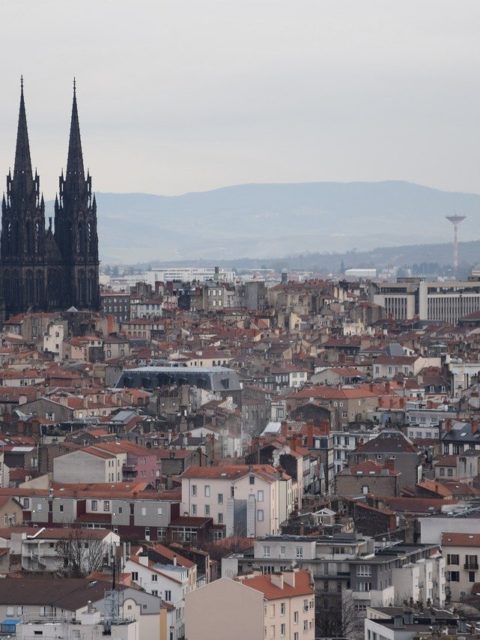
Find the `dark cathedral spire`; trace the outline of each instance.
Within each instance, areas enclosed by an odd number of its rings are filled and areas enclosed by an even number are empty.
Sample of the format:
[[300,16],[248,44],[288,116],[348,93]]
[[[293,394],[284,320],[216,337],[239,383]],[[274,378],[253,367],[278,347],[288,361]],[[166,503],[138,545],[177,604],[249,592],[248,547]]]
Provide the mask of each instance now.
[[14,170],[14,180],[24,179],[27,184],[31,184],[33,179],[29,143],[24,97],[23,86],[23,76],[21,79],[21,90],[19,114],[17,134],[16,148]]
[[74,89],[66,176],[61,175],[59,196],[55,200],[55,230],[51,223],[45,229],[45,203],[40,191],[40,178],[32,170],[22,78],[14,170],[7,177],[7,189],[1,203],[0,264],[0,321],[2,314],[2,296],[7,317],[31,309],[44,311],[66,309],[72,305],[84,309],[99,309],[99,299],[98,268],[99,270],[96,206],[91,189],[91,178],[85,175],[82,152],[75,83]]
[[80,186],[83,186],[85,182],[84,168],[81,141],[78,113],[76,94],[76,83],[74,79],[73,90],[73,99],[71,121],[69,143],[67,164],[66,179],[76,183]]

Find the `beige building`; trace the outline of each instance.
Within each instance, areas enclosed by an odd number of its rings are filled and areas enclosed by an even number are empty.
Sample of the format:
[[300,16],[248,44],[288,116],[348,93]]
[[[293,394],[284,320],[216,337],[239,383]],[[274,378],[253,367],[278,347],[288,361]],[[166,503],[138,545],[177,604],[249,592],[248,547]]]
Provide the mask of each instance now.
[[181,513],[196,517],[212,517],[215,524],[225,524],[227,536],[236,535],[255,537],[280,533],[280,526],[294,509],[294,495],[291,477],[269,465],[256,465],[229,465],[214,467],[191,466],[182,475],[182,494]]
[[10,527],[23,524],[23,512],[22,505],[15,498],[7,496],[0,496],[0,527]]
[[123,466],[126,462],[127,454],[124,452],[112,453],[93,446],[89,446],[84,449],[56,457],[53,462],[53,478],[54,482],[65,483],[83,483],[87,482],[94,483],[101,483],[122,482],[122,470]]
[[480,581],[480,576],[478,559],[480,552],[480,534],[458,533],[442,533],[441,544],[446,561],[446,573],[447,595],[449,594],[452,601],[458,601],[471,594],[473,585]]
[[315,631],[315,600],[313,583],[310,573],[305,570],[295,570],[282,573],[266,575],[258,574],[238,577],[238,579],[222,578],[188,594],[186,600],[186,631],[185,640],[246,640],[313,640]]

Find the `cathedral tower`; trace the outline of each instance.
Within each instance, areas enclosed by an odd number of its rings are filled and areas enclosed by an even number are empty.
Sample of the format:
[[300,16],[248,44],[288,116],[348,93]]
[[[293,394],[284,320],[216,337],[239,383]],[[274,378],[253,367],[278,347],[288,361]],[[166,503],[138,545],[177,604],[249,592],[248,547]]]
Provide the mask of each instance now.
[[7,316],[32,308],[42,308],[46,306],[45,284],[46,280],[45,259],[46,241],[44,200],[40,193],[40,182],[37,174],[33,175],[31,160],[22,80],[13,178],[10,171],[7,177],[7,189],[2,201],[2,227],[0,244],[4,303]]
[[91,177],[85,177],[83,163],[75,86],[74,93],[66,176],[60,178],[60,193],[55,202],[55,232],[53,232],[51,219],[47,230],[45,226],[45,208],[38,175],[32,171],[23,86],[22,79],[14,170],[7,177],[7,188],[2,201],[2,225],[0,239],[0,297],[6,317],[29,310],[38,311],[66,310],[73,305],[80,309],[98,310],[99,306],[99,291],[98,276],[99,272],[96,203],[91,188]]
[[65,290],[68,303],[80,309],[87,308],[95,310],[99,308],[99,270],[96,201],[92,191],[91,176],[85,176],[79,123],[75,82],[74,89],[69,143],[66,174],[59,178],[59,195],[55,202],[55,239],[65,266]]

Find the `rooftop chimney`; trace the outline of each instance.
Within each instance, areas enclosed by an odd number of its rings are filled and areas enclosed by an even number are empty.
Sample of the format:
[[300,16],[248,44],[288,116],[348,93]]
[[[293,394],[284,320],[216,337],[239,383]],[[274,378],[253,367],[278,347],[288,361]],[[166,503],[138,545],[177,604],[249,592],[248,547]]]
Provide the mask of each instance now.
[[291,570],[283,573],[283,579],[285,584],[287,584],[293,588],[295,588],[296,576],[296,572],[295,570]]
[[275,586],[280,589],[284,589],[284,574],[282,573],[274,573],[270,575],[271,579],[271,583]]

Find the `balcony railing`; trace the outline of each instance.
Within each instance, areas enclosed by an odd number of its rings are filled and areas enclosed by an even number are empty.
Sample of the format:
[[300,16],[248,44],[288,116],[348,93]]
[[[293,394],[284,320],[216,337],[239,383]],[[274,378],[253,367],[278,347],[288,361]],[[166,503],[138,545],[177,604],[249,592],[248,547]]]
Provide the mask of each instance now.
[[464,569],[471,571],[477,571],[479,567],[478,562],[479,561],[468,561],[464,563]]

